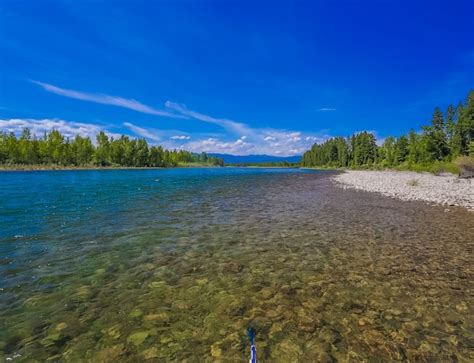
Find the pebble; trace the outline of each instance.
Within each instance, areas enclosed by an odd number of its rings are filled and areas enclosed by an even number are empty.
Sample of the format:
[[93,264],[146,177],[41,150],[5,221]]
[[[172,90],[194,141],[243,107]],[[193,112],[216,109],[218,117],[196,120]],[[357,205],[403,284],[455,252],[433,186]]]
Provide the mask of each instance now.
[[[350,170],[332,177],[334,182],[341,187],[380,193],[387,196],[403,200],[419,200],[449,206],[460,206],[474,212],[474,184],[472,179],[461,179],[451,174],[436,175],[428,173],[419,173],[407,171],[358,171]],[[444,211],[449,212],[448,207]]]

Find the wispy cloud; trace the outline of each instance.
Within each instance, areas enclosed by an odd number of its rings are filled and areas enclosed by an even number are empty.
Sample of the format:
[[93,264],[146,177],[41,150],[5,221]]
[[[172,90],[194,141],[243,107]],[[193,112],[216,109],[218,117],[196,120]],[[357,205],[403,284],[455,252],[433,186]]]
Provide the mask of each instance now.
[[151,130],[146,129],[133,124],[128,122],[124,122],[123,125],[124,126],[131,130],[131,131],[137,135],[145,138],[155,142],[159,142],[161,139],[157,133],[156,133]]
[[[265,128],[254,128],[244,123],[225,118],[215,117],[189,109],[186,105],[169,101],[165,101],[165,109],[155,109],[136,100],[96,93],[87,93],[74,90],[61,88],[47,83],[36,81],[31,81],[49,92],[66,97],[97,103],[126,108],[142,113],[160,116],[185,119],[192,119],[216,125],[220,127],[225,131],[223,135],[198,134],[193,136],[193,141],[187,132],[167,130],[160,130],[142,127],[129,122],[124,122],[123,126],[139,137],[143,137],[153,143],[160,143],[166,147],[187,149],[191,151],[222,152],[244,155],[252,153],[289,156],[301,154],[316,142],[321,142],[330,137],[325,134],[308,134],[292,130]],[[334,111],[334,108],[322,108],[321,111]]]
[[[174,149],[184,149],[195,152],[212,152],[236,154],[240,155],[257,154],[282,155],[286,156],[303,154],[313,143],[324,141],[329,136],[304,135],[300,132],[270,129],[254,129],[248,128],[249,134],[233,139],[227,135],[215,136],[209,136],[201,135],[193,141],[189,135],[176,135],[176,131],[150,129],[138,126],[125,121],[122,125],[130,130],[133,135],[145,138],[153,144],[160,144],[167,148]],[[110,131],[103,125],[70,121],[59,119],[0,119],[0,130],[7,132],[12,132],[19,135],[24,128],[29,128],[34,135],[41,138],[44,133],[55,129],[59,131],[65,136],[72,139],[77,135],[90,137],[93,142],[100,131],[104,131],[110,136],[117,138],[121,135]],[[175,135],[170,136],[173,132]]]
[[175,136],[171,136],[170,139],[177,140],[187,140],[191,139],[191,137],[186,135],[173,135]]
[[205,122],[215,124],[220,126],[236,134],[245,135],[248,130],[248,126],[242,123],[222,118],[217,118],[194,111],[188,109],[185,105],[176,103],[170,101],[166,101],[165,105],[168,109],[173,110],[184,116],[195,119]]
[[[218,125],[230,133],[222,138],[212,137],[201,139],[197,139],[185,144],[181,144],[182,147],[186,147],[192,151],[223,152],[245,155],[244,154],[258,153],[276,155],[296,155],[301,154],[309,148],[313,143],[324,141],[328,136],[324,134],[320,135],[302,134],[301,132],[281,129],[263,128],[253,128],[244,123],[225,118],[218,118],[188,109],[185,105],[175,103],[167,101],[165,106],[190,118]],[[237,139],[230,138],[233,134]]]
[[324,112],[329,112],[336,111],[336,108],[323,107],[325,108],[321,108],[317,109],[317,111]]
[[162,110],[151,107],[132,99],[128,99],[116,96],[112,96],[107,94],[97,93],[89,93],[68,89],[61,88],[57,86],[39,81],[31,80],[31,82],[42,87],[46,91],[62,96],[70,98],[102,104],[110,105],[133,110],[142,113],[173,118],[186,118],[185,116],[170,112],[166,110]]

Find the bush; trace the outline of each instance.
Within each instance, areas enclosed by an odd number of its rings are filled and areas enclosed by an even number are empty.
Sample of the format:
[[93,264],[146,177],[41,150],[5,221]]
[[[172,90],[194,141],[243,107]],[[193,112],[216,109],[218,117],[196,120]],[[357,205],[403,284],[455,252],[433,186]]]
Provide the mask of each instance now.
[[456,163],[450,162],[440,161],[436,161],[431,166],[429,171],[435,174],[446,173],[446,172],[456,174],[460,174],[460,168]]
[[461,156],[463,157],[458,157],[455,162],[455,163],[459,169],[459,175],[462,177],[474,177],[474,157],[470,156]]

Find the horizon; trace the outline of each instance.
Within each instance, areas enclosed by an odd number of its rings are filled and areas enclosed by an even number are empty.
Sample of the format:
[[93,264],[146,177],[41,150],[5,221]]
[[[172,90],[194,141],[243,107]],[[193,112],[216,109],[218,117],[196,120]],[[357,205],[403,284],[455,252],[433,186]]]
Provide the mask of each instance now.
[[374,1],[362,5],[355,1],[306,3],[302,2],[270,3],[159,2],[75,3],[64,1],[24,3],[5,1],[0,4],[0,47],[3,55],[0,77],[0,124],[3,130],[19,133],[23,127],[29,127],[35,135],[53,127],[68,137],[78,133],[93,138],[100,129],[112,136],[122,134],[141,138],[169,149],[184,149],[194,152],[240,155],[300,156],[314,144],[335,136],[346,136],[362,131],[374,132],[379,142],[389,135],[398,136],[429,122],[433,109],[439,106],[444,112],[448,105],[463,101],[474,83],[474,47],[468,41],[474,38],[471,15],[474,11],[474,2],[462,1],[451,4],[424,1],[413,4],[394,1]]

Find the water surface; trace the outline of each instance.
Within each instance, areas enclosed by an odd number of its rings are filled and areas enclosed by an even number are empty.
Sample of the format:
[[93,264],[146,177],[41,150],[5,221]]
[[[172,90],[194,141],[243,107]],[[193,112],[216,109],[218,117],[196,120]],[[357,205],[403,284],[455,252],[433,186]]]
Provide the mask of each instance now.
[[226,168],[202,169],[11,172],[0,172],[0,358],[18,361],[95,361],[99,362],[180,361],[197,362],[218,360],[242,362],[248,354],[245,330],[250,324],[256,328],[258,356],[263,361],[401,361],[474,361],[474,255],[474,215],[462,209],[430,206],[420,202],[402,202],[370,193],[339,189],[330,182],[331,173],[288,169],[260,169]]

